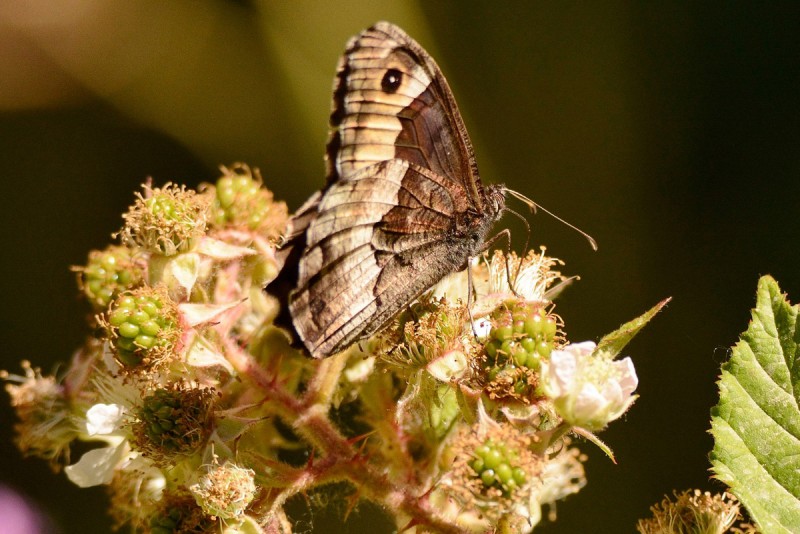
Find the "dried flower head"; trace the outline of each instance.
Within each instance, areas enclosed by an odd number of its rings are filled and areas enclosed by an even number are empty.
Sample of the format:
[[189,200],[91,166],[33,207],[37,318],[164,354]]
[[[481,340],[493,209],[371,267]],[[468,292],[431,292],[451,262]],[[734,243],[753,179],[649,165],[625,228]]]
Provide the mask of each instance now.
[[557,501],[562,500],[568,496],[576,493],[585,486],[587,482],[585,474],[584,464],[587,460],[587,456],[576,447],[572,446],[570,438],[566,437],[554,444],[547,450],[545,463],[541,473],[542,483],[532,497],[531,502],[531,515],[537,518],[541,515],[540,508],[547,505],[551,507],[550,520],[555,521],[555,510],[554,505]]
[[208,467],[206,472],[197,483],[190,486],[189,490],[194,496],[198,505],[209,515],[219,518],[224,521],[237,519],[243,514],[256,495],[255,473],[253,470],[241,467],[232,462],[226,462],[221,465],[215,463]]
[[119,233],[123,244],[130,247],[139,247],[150,253],[170,256],[191,250],[205,233],[210,199],[184,187],[168,183],[163,188],[152,188],[148,185],[144,186],[144,194],[137,192],[137,199],[124,216],[125,224]]
[[51,376],[42,376],[40,369],[31,367],[30,362],[24,361],[21,363],[25,376],[11,375],[5,371],[0,372],[0,377],[7,381],[5,388],[11,399],[11,404],[15,409],[19,420],[14,426],[16,434],[15,443],[24,455],[38,457],[48,461],[54,471],[60,470],[69,460],[69,443],[81,434],[70,415],[70,404],[63,387]]
[[464,335],[469,324],[467,310],[464,305],[453,305],[443,298],[430,297],[424,299],[412,309],[413,318],[397,324],[400,332],[400,340],[384,357],[384,361],[399,370],[407,372],[425,368],[438,379],[445,381],[458,377],[467,370],[467,356],[472,350],[472,334]]
[[[564,263],[560,260],[545,255],[546,247],[542,246],[539,253],[531,249],[526,256],[521,258],[513,252],[505,254],[501,251],[494,251],[489,263],[489,293],[511,293],[529,301],[543,301],[548,300],[547,292],[556,283],[563,280],[563,275],[553,268]],[[509,273],[513,283],[509,285]]]
[[[658,504],[651,507],[652,518],[638,521],[637,526],[638,532],[642,534],[722,534],[728,532],[738,520],[742,519],[740,512],[740,504],[734,496],[728,493],[713,495],[709,492],[702,492],[697,489],[674,494],[674,500],[666,497]],[[751,525],[741,524],[736,531],[743,532],[755,532]]]
[[121,469],[116,470],[108,487],[111,503],[109,510],[115,527],[117,531],[127,524],[135,532],[146,532],[150,526],[150,519],[154,514],[166,486],[166,480],[162,472],[158,469],[146,458],[140,456],[131,460]]

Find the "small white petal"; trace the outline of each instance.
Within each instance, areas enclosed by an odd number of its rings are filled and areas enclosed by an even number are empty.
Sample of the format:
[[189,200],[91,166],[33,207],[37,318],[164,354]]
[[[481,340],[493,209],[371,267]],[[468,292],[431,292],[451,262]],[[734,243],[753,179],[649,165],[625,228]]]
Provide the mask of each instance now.
[[492,325],[490,321],[485,318],[474,320],[473,325],[473,330],[479,340],[483,340],[489,337]]
[[246,301],[243,299],[239,301],[222,304],[205,304],[185,303],[179,304],[179,309],[188,325],[193,327],[202,324],[221,321],[224,314]]
[[620,385],[627,394],[631,394],[638,386],[638,379],[633,362],[630,357],[625,357],[625,358],[616,362],[618,368],[622,374],[622,378],[620,381]]
[[594,342],[590,341],[584,341],[586,342],[574,343],[566,346],[563,350],[569,350],[580,355],[588,355],[595,351],[596,345]]
[[464,353],[458,350],[452,350],[430,362],[427,366],[427,371],[437,379],[443,382],[448,382],[454,378],[458,378],[466,372],[468,365],[467,357]]
[[127,442],[121,441],[117,446],[105,447],[89,451],[83,455],[77,463],[66,467],[65,472],[68,478],[76,485],[83,488],[99,485],[106,485],[111,482],[115,468],[123,458],[127,450]]
[[86,421],[87,432],[89,436],[110,434],[115,431],[121,419],[124,412],[124,408],[116,404],[95,404],[87,411],[86,415],[87,423]]
[[195,367],[204,368],[218,366],[222,367],[232,374],[234,373],[233,366],[208,340],[201,336],[197,336],[186,352],[186,363]]
[[[187,295],[191,294],[192,289],[198,277],[200,266],[200,258],[198,254],[194,253],[185,253],[176,257],[170,262],[169,269],[169,273],[181,287],[185,290]],[[167,273],[165,273],[165,281],[168,281]]]
[[208,237],[204,237],[199,243],[197,249],[198,252],[219,260],[232,260],[256,254],[256,251],[251,248],[234,245],[226,242]]

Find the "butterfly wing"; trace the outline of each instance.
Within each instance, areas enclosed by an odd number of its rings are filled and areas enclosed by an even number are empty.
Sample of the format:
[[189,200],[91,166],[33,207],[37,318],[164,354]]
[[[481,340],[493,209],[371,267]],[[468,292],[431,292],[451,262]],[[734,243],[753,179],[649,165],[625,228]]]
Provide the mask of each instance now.
[[313,218],[306,217],[305,247],[299,263],[297,287],[290,295],[290,311],[296,331],[314,357],[325,357],[378,330],[400,310],[449,273],[462,268],[502,209],[495,200],[490,203],[480,183],[472,148],[449,87],[436,64],[420,46],[396,26],[381,22],[351,40],[337,70],[331,119],[332,129],[327,151],[328,183],[321,195]]

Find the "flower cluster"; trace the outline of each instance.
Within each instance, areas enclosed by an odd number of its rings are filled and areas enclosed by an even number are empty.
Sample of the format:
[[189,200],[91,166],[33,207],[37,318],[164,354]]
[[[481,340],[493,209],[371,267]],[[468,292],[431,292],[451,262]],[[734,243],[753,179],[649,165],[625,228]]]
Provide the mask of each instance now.
[[[263,289],[281,270],[277,245],[288,221],[287,207],[266,190],[258,173],[239,163],[197,191],[169,184],[161,188],[146,186],[126,215],[119,243],[91,253],[85,266],[76,267],[80,289],[93,310],[90,336],[61,378],[45,376],[25,363],[23,376],[4,375],[17,416],[17,444],[23,453],[47,460],[80,487],[107,485],[116,526],[140,532],[291,532],[292,521],[283,508],[289,500],[344,481],[356,491],[341,498],[353,505],[361,498],[375,501],[394,517],[400,529],[413,525],[421,532],[530,532],[543,516],[542,509],[580,490],[586,482],[582,465],[585,457],[573,444],[573,433],[594,440],[594,434],[629,409],[638,382],[630,359],[617,359],[621,348],[654,312],[595,344],[569,342],[564,321],[555,313],[553,299],[567,282],[543,248],[521,257],[500,252],[475,260],[465,272],[453,274],[403,312],[381,333],[323,361],[311,360],[292,342],[291,333],[273,323],[283,303]],[[79,458],[69,458],[70,444],[79,439],[98,444]]]

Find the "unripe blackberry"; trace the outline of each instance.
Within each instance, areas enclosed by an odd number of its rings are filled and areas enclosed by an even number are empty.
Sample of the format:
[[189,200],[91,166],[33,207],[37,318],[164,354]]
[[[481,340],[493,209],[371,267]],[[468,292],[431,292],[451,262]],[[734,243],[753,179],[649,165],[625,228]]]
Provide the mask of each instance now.
[[124,216],[125,224],[120,233],[123,243],[130,246],[137,246],[149,252],[169,256],[190,250],[205,233],[209,202],[206,196],[176,185],[167,183],[163,188],[145,188],[145,195],[139,194],[135,203]]
[[130,367],[153,364],[175,354],[180,333],[177,309],[165,293],[151,288],[142,288],[141,291],[124,294],[113,303],[105,318],[106,323],[117,358],[123,365]]
[[518,367],[526,367],[533,370],[538,370],[542,358],[547,358],[554,348],[557,331],[557,323],[555,318],[548,315],[543,308],[528,303],[520,302],[512,305],[511,309],[504,307],[498,308],[492,315],[491,320],[493,325],[485,346],[489,367],[511,363]]
[[480,479],[486,488],[495,487],[499,488],[505,493],[509,493],[526,482],[527,476],[523,468],[515,464],[519,455],[510,447],[505,444],[495,442],[490,439],[474,451],[474,458],[470,464],[476,477]]
[[285,226],[288,216],[288,211],[285,203],[274,201],[272,192],[263,187],[260,172],[256,169],[252,170],[246,165],[238,164],[229,169],[223,168],[223,175],[215,185],[211,221],[213,225],[219,228],[236,228],[256,232],[268,238],[276,238],[280,236]]
[[213,390],[186,387],[177,384],[167,388],[159,389],[143,399],[141,407],[136,415],[138,420],[133,426],[134,442],[137,449],[157,463],[171,462],[175,455],[186,455],[197,451],[205,442],[212,430],[212,411],[214,400]]
[[102,251],[96,250],[91,252],[86,266],[73,268],[78,274],[79,286],[91,304],[98,310],[107,308],[111,301],[124,291],[135,288],[141,284],[143,277],[143,268],[131,259],[130,248],[119,246],[110,246]]
[[537,303],[519,302],[510,302],[495,310],[490,317],[492,325],[488,338],[484,344],[486,355],[484,375],[487,379],[487,392],[491,398],[510,398],[526,399],[535,393],[535,386],[538,380],[534,374],[540,370],[542,359],[547,359],[554,348],[557,340],[557,322],[555,316],[548,315],[544,308]]

